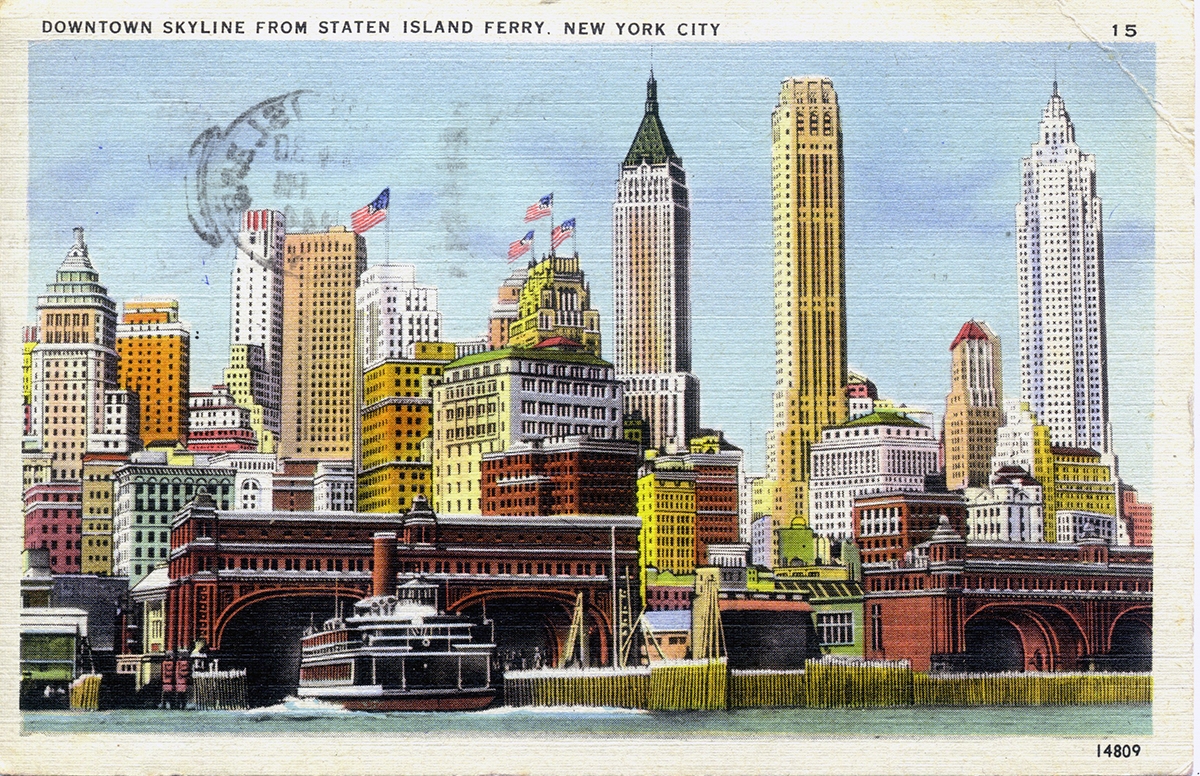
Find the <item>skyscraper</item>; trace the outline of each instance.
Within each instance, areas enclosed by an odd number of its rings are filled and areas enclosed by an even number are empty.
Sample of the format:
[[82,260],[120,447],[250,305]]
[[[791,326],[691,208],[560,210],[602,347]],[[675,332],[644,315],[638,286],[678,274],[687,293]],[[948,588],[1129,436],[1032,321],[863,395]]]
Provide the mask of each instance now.
[[138,394],[140,413],[140,431],[142,443],[148,445],[154,442],[185,443],[188,429],[190,328],[178,318],[179,304],[175,298],[148,298],[129,301],[124,304],[122,319],[117,328],[116,348],[119,358],[119,380],[121,387]]
[[538,263],[530,262],[527,277],[518,297],[518,317],[508,324],[508,346],[529,348],[550,340],[565,338],[582,346],[599,359],[601,352],[601,338],[599,314],[590,304],[590,287],[581,269],[579,255],[559,256],[553,252]]
[[1022,160],[1022,199],[1016,207],[1016,216],[1022,396],[1040,422],[1049,427],[1053,444],[1111,452],[1111,434],[1108,407],[1101,201],[1096,192],[1096,157],[1082,152],[1075,140],[1075,130],[1055,83],[1040,123],[1038,140],[1031,146],[1031,154]]
[[674,152],[659,116],[656,82],[652,73],[648,82],[644,116],[620,169],[613,211],[614,360],[617,377],[625,382],[625,413],[639,412],[650,426],[650,446],[673,452],[685,452],[689,441],[699,430],[699,383],[691,371],[691,334],[689,272],[691,248],[689,192],[681,158]]
[[987,486],[991,472],[991,460],[995,451],[997,431],[1002,421],[1002,377],[1000,343],[998,338],[984,323],[971,320],[964,324],[950,347],[952,361],[951,389],[946,399],[943,442],[944,446],[947,489]]
[[822,429],[847,421],[847,405],[844,389],[848,381],[845,298],[844,195],[842,141],[837,97],[830,79],[816,76],[784,80],[778,103],[772,115],[772,188],[775,265],[776,386],[773,397],[774,425],[768,437],[770,476],[776,482],[775,523],[786,525],[794,517],[807,522],[807,489],[811,445],[819,440]]
[[327,232],[288,234],[285,239],[284,276],[282,427],[279,448],[279,456],[315,460],[354,460],[358,421],[356,397],[361,370],[355,354],[356,289],[366,266],[366,239],[342,226],[333,226]]
[[231,278],[230,366],[224,371],[224,382],[239,405],[251,409],[251,422],[261,452],[274,452],[279,439],[282,382],[283,258],[286,220],[281,212],[267,210],[254,210],[244,212],[236,248],[236,256]]
[[389,359],[412,358],[414,342],[440,342],[442,316],[438,310],[438,290],[435,286],[417,285],[415,265],[374,265],[362,274],[356,296],[361,359],[360,369],[367,370]]
[[117,392],[118,356],[115,349],[116,307],[90,261],[83,228],[75,227],[74,243],[45,292],[37,301],[39,343],[31,355],[31,396],[30,433],[25,448],[51,454],[51,480],[79,480],[82,475],[82,459],[93,439],[104,434],[106,394]]

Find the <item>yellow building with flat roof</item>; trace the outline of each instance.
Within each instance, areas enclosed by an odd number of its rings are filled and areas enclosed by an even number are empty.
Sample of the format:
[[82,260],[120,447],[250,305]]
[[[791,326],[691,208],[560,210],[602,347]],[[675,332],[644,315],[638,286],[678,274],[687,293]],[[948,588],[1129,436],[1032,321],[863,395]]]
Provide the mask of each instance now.
[[452,343],[416,342],[413,358],[389,359],[367,371],[363,379],[363,407],[361,415],[361,461],[358,473],[358,507],[361,512],[392,513],[408,511],[416,494],[432,495],[432,462],[421,443],[433,434],[433,385],[441,378],[445,365],[454,360],[455,347]]
[[615,379],[612,365],[579,346],[561,343],[530,348],[512,347],[468,355],[445,366],[442,382],[433,388],[433,501],[437,513],[480,513],[483,454],[503,451],[515,442],[554,436],[584,435],[594,439],[615,440],[623,439],[623,386]]
[[128,456],[113,454],[86,454],[83,461],[82,501],[81,574],[108,575],[112,574],[112,544],[114,493],[113,476],[115,471],[128,463]]
[[640,543],[642,568],[651,567],[676,574],[692,574],[695,568],[695,527],[696,513],[695,474],[689,469],[660,468],[637,479],[637,505],[642,524]]

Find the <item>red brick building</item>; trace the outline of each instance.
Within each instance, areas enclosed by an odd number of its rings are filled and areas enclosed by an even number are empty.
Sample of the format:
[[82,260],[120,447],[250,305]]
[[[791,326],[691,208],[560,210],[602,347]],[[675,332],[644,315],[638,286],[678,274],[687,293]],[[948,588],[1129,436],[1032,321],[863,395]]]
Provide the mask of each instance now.
[[1149,548],[1108,546],[1099,538],[1087,538],[1076,544],[1036,543],[968,543],[944,522],[929,543],[917,546],[912,564],[894,567],[864,565],[865,657],[872,659],[908,659],[916,670],[1023,671],[1150,670],[1153,556]]
[[1131,546],[1152,546],[1152,532],[1153,508],[1150,503],[1139,502],[1136,489],[1127,485],[1121,485],[1121,514],[1125,522]]
[[82,487],[79,481],[69,482],[55,481],[31,485],[24,493],[25,511],[24,515],[25,549],[40,548],[48,550],[52,574],[80,574],[82,545]]
[[485,515],[636,515],[636,476],[638,461],[638,445],[621,440],[600,440],[581,435],[517,443],[502,452],[486,454],[482,457],[481,512]]
[[397,575],[420,575],[439,587],[438,606],[449,612],[488,616],[506,625],[502,638],[523,630],[555,658],[569,630],[577,595],[582,592],[588,627],[598,659],[608,659],[611,640],[612,557],[616,555],[618,586],[637,589],[639,521],[630,515],[555,517],[521,516],[435,515],[419,494],[409,514],[332,512],[242,512],[219,510],[206,494],[189,503],[175,518],[171,532],[170,585],[166,596],[167,649],[188,648],[201,639],[215,652],[228,647],[233,631],[243,640],[250,633],[256,643],[269,639],[259,622],[263,607],[284,598],[299,602],[290,612],[315,598],[357,599],[371,593],[373,572],[379,565],[375,537],[381,533],[393,536],[383,557]]
[[855,498],[852,515],[854,540],[859,544],[863,564],[896,563],[901,561],[906,553],[917,545],[930,540],[943,514],[947,517],[952,528],[962,536],[966,533],[966,506],[961,494],[952,492],[893,492]]
[[708,564],[708,545],[734,543],[739,542],[738,487],[739,458],[721,453],[689,453],[685,457],[691,465],[695,480],[695,534],[696,566]]
[[275,473],[273,481],[272,500],[272,509],[276,511],[296,512],[301,511],[312,511],[314,507],[314,481],[318,462],[310,460],[283,459],[280,463],[280,470]]

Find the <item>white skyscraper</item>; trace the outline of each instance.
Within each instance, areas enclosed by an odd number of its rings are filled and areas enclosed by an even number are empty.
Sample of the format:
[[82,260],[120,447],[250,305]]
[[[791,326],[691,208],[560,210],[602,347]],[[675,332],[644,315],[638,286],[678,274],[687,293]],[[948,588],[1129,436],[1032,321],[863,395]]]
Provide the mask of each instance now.
[[411,357],[414,343],[440,341],[442,320],[438,307],[438,289],[434,286],[418,285],[415,280],[415,267],[411,265],[378,265],[369,268],[360,278],[360,284],[356,292],[356,301],[362,370],[368,369],[387,359]]
[[262,452],[273,452],[281,430],[283,307],[283,259],[286,221],[280,211],[254,210],[244,212],[236,247],[235,263],[231,275],[230,362],[223,379],[238,404],[251,410],[253,426]]
[[657,85],[652,73],[648,82],[644,116],[621,167],[613,209],[614,356],[617,377],[625,382],[625,414],[639,412],[650,428],[650,447],[664,448],[668,452],[685,451],[691,438],[699,431],[699,383],[691,371],[691,340],[689,270],[691,246],[689,192],[681,159],[674,152],[658,114]]
[[1049,427],[1053,444],[1110,452],[1111,442],[1108,407],[1101,201],[1096,192],[1096,157],[1082,152],[1075,141],[1075,131],[1055,82],[1049,103],[1043,111],[1038,141],[1032,145],[1030,156],[1023,159],[1022,201],[1016,206],[1016,221],[1020,324],[1021,394],[1040,423]]

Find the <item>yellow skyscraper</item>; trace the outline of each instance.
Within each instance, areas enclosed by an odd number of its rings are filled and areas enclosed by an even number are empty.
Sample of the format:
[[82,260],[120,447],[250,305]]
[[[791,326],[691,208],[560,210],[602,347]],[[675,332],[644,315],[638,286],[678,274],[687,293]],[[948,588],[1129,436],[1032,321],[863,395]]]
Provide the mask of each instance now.
[[779,102],[772,115],[772,190],[775,260],[776,388],[773,397],[774,425],[768,437],[770,477],[778,483],[774,508],[777,524],[796,518],[807,524],[806,506],[811,444],[819,440],[822,429],[847,421],[845,390],[848,378],[846,339],[843,155],[837,95],[829,78],[815,76],[788,79],[782,83]]

